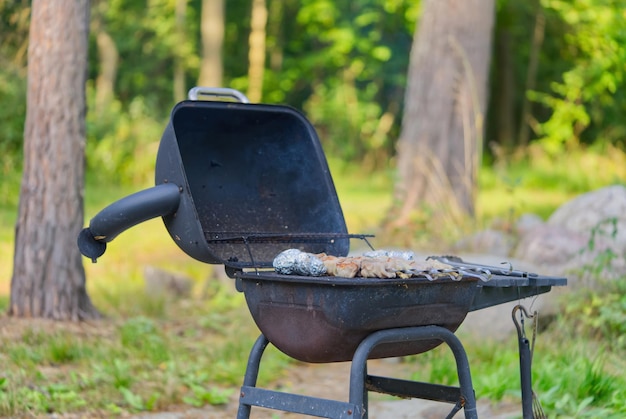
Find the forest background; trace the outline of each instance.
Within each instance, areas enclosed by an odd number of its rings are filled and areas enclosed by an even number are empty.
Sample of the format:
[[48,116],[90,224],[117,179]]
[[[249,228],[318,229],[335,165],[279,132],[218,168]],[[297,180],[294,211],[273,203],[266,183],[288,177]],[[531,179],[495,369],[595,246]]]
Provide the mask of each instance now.
[[[327,0],[268,0],[267,19],[263,34],[266,52],[260,84],[252,70],[251,18],[254,2],[247,0],[227,0],[221,20],[224,27],[221,60],[216,63],[223,85],[257,96],[257,101],[287,104],[304,111],[316,127],[327,155],[359,166],[367,172],[392,169],[401,121],[410,47],[420,9],[420,1],[394,0],[331,1]],[[623,148],[626,131],[624,78],[626,57],[626,3],[608,0],[540,1],[497,0],[496,25],[493,40],[489,106],[485,119],[483,166],[490,167],[535,159],[558,161],[564,152],[575,153],[583,147],[597,154],[616,157]],[[88,98],[89,103],[87,154],[89,175],[119,183],[139,183],[151,180],[156,145],[173,104],[185,98],[187,89],[196,85],[211,53],[202,43],[203,14],[201,0],[94,1],[92,13]],[[20,171],[26,91],[26,58],[30,2],[0,0],[0,168],[3,179],[11,179]],[[17,200],[15,182],[2,182],[0,200]],[[596,186],[588,171],[577,183],[563,186],[577,189],[574,193]],[[620,171],[606,170],[606,176],[614,176]],[[604,184],[617,179],[600,179]],[[594,178],[604,176],[598,170]]]

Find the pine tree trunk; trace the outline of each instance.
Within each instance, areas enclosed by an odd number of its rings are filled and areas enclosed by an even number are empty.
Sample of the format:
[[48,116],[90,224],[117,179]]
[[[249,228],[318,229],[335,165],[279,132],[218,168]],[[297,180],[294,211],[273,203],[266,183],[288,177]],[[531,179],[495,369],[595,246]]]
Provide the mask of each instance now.
[[198,86],[215,87],[222,87],[223,70],[222,49],[224,34],[224,0],[202,0],[202,7],[201,28],[202,48],[202,60],[200,74],[198,82]]
[[[178,51],[174,51],[175,62],[174,65],[173,90],[173,98],[175,102],[179,102],[185,99],[186,95],[186,91],[184,58]],[[177,44],[182,46],[186,41],[186,18],[187,0],[176,0],[175,9],[176,24],[175,28],[176,32]]]
[[283,66],[283,58],[284,39],[283,30],[284,8],[285,10],[284,0],[271,0],[268,9],[268,21],[267,25],[268,29],[267,38],[267,46],[269,57],[269,67],[271,71],[280,72]]
[[87,47],[89,20],[89,0],[33,0],[32,5],[29,52],[27,107],[24,143],[24,165],[15,242],[14,268],[11,285],[10,315],[22,317],[43,317],[62,320],[81,320],[99,317],[86,292],[84,270],[76,242],[83,220],[84,163],[86,102],[85,97],[85,85],[87,73]]
[[516,138],[515,121],[515,112],[514,108],[515,102],[514,70],[512,60],[514,52],[511,47],[509,28],[502,28],[498,32],[495,49],[497,49],[496,75],[498,82],[498,90],[493,94],[494,106],[494,116],[496,120],[496,139],[501,148],[498,153],[501,155],[510,153],[513,149]]
[[249,62],[248,79],[249,83],[247,95],[251,102],[260,102],[262,98],[262,93],[266,50],[265,46],[267,17],[268,12],[265,0],[252,0],[251,25],[251,30],[249,38]]
[[495,9],[493,0],[425,0],[422,4],[422,16],[418,23],[411,52],[401,134],[398,143],[398,163],[399,179],[396,189],[396,201],[400,203],[393,224],[398,226],[407,221],[414,210],[424,209],[453,221],[467,215],[473,215],[475,206],[476,174],[482,144],[483,118],[486,107],[487,83],[491,50],[491,40]]
[[[536,6],[535,22],[527,72],[525,88],[524,93],[534,90],[536,82],[540,51],[543,44],[545,31],[545,15],[541,4],[539,1]],[[522,110],[521,114],[522,118],[519,131],[518,144],[523,147],[528,145],[530,137],[530,127],[532,122],[531,103],[525,93],[523,100]]]
[[95,9],[93,20],[93,29],[95,33],[98,56],[99,71],[95,84],[95,109],[96,115],[101,115],[110,105],[114,97],[114,92],[115,82],[117,75],[119,60],[119,53],[114,40],[107,31],[106,24],[104,20],[105,8],[108,7],[107,1],[102,1],[92,2]]

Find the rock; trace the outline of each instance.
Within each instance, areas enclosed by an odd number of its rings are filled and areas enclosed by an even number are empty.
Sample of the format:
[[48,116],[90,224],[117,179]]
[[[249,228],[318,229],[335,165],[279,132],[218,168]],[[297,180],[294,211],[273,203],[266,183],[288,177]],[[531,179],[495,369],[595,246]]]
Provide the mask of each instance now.
[[537,266],[554,265],[568,263],[573,258],[577,258],[586,247],[588,243],[588,237],[583,234],[571,231],[563,227],[541,224],[525,232],[521,238],[513,254],[515,258],[530,262]]
[[152,296],[166,296],[178,298],[185,298],[190,296],[193,284],[193,281],[189,278],[179,274],[171,273],[153,266],[146,266],[144,270],[144,277],[147,293]]
[[513,254],[516,258],[531,262],[547,274],[565,276],[569,279],[568,289],[576,289],[579,285],[595,286],[600,278],[610,280],[626,276],[626,187],[615,185],[581,195],[565,203],[554,212],[545,224],[538,223],[532,227],[528,227],[528,221],[518,223],[523,227],[518,229],[520,236],[518,244]]
[[[567,202],[557,209],[547,221],[548,225],[565,228],[570,231],[582,234],[589,238],[593,235],[613,240],[613,249],[622,254],[626,252],[626,187],[621,185],[614,185],[583,194]],[[617,231],[612,231],[615,226]]]

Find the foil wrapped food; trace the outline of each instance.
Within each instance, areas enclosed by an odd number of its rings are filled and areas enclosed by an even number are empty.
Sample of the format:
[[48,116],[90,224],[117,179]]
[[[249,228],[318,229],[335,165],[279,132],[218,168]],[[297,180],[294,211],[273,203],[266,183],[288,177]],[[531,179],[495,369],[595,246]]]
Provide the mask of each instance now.
[[316,276],[321,276],[326,274],[326,268],[323,262],[314,254],[303,252],[297,249],[288,249],[276,256],[273,262],[273,266],[276,272],[280,274],[291,275]]

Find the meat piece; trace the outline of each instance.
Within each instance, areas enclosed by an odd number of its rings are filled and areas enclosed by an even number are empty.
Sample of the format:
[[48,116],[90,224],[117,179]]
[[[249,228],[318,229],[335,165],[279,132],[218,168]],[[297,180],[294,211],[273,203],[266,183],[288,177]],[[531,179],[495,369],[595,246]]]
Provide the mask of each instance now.
[[348,278],[352,278],[356,277],[359,273],[360,269],[360,258],[348,257],[344,258],[339,258],[336,264],[336,276]]
[[387,260],[388,269],[397,272],[402,272],[410,270],[415,268],[416,261],[412,260],[407,260],[402,258],[392,257]]
[[389,262],[391,258],[367,257],[362,259],[361,265],[360,276],[366,278],[385,278],[389,279],[396,278],[396,272],[390,262]]
[[330,276],[338,276],[337,273],[337,262],[341,259],[335,256],[323,254],[321,254],[317,256],[322,262],[326,268],[326,274]]

